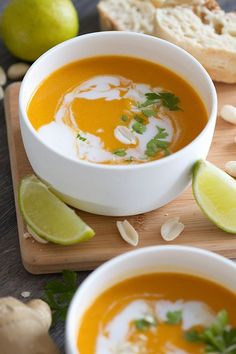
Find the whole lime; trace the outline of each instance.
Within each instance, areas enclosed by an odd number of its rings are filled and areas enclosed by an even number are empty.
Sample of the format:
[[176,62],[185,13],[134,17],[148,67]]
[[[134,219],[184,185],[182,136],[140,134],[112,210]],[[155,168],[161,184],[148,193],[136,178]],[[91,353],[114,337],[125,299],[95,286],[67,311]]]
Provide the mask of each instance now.
[[33,61],[50,48],[57,44],[73,37],[77,35],[79,27],[79,22],[76,10],[71,0],[11,0],[10,2],[3,12],[1,19],[1,35],[6,46],[13,55],[24,60]]

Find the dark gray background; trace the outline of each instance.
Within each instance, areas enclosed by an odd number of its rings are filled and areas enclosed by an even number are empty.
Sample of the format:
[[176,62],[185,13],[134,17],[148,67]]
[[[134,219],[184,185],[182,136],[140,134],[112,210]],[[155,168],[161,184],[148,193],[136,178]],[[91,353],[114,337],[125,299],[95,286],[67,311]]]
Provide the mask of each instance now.
[[[0,101],[0,296],[5,296],[9,295],[19,297],[22,291],[31,291],[31,298],[35,298],[40,297],[43,286],[48,280],[61,277],[57,275],[47,275],[35,276],[30,274],[25,271],[22,265],[20,256],[17,231],[14,200],[13,196],[11,174],[9,160],[3,104]],[[96,9],[97,0],[74,0],[73,2],[78,10],[80,21],[80,33],[84,33],[98,31],[99,27]],[[0,38],[0,65],[7,69],[9,65],[17,61],[4,47]],[[64,328],[63,324],[59,323],[51,330],[52,335],[63,352],[64,336]],[[219,2],[226,11],[236,10],[236,0],[221,0]],[[90,273],[81,271],[78,275],[78,284]],[[5,5],[10,1],[4,0],[0,0],[0,15]]]

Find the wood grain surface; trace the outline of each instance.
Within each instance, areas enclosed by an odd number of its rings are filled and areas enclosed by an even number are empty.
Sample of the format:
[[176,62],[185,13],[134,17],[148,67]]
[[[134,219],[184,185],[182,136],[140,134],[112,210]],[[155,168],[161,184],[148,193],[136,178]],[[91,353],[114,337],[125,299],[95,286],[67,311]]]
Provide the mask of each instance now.
[[[26,175],[33,173],[25,153],[20,132],[18,113],[18,98],[20,83],[13,83],[6,89],[5,107],[9,147],[17,216],[20,245],[23,264],[28,271],[35,274],[58,272],[64,269],[87,270],[93,269],[107,260],[132,249],[133,247],[124,242],[117,231],[116,222],[120,218],[99,216],[79,211],[79,215],[95,230],[96,236],[88,242],[66,247],[50,243],[43,245],[30,238],[25,239],[24,235],[27,231],[19,211],[17,197],[20,179]],[[140,237],[139,247],[167,244],[160,236],[160,228],[163,222],[171,217],[179,216],[186,227],[182,235],[170,244],[181,244],[199,247],[211,250],[231,258],[236,258],[236,237],[220,230],[211,223],[200,210],[193,197],[191,186],[183,194],[171,203],[154,211],[127,218],[139,233]],[[224,121],[219,116],[212,145],[208,159],[223,168],[225,162],[233,159],[236,152],[236,145],[234,141],[236,130],[232,125]],[[217,84],[219,111],[224,103],[236,104],[236,85],[229,85]]]
[[[7,144],[6,127],[4,116],[3,104],[0,100],[0,296],[5,296],[10,295],[23,299],[19,296],[22,291],[26,290],[31,292],[31,298],[41,297],[43,285],[49,280],[61,278],[59,274],[35,276],[25,271],[21,261],[17,229],[13,191],[8,150]],[[78,10],[80,21],[80,33],[85,33],[99,30],[98,21],[96,10],[96,6],[97,0],[72,0]],[[7,69],[13,63],[19,61],[10,54],[4,46],[0,38],[0,65]],[[60,348],[62,353],[64,353],[64,327],[63,323],[59,323],[52,328],[51,333]],[[219,0],[219,2],[225,10],[229,11],[236,10],[236,0]],[[78,283],[79,285],[90,272],[78,272]],[[0,16],[4,7],[10,0],[0,0]],[[222,139],[229,139],[222,134]],[[235,160],[235,155],[232,151],[232,156]]]

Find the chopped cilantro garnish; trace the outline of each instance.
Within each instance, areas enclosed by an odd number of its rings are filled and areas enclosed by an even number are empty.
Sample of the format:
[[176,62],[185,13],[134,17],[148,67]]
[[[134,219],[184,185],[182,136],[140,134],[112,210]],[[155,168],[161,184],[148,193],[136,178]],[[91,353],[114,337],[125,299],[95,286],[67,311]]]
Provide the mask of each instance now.
[[171,111],[177,111],[182,109],[179,106],[180,101],[179,97],[175,96],[173,93],[169,92],[163,92],[157,93],[151,92],[145,94],[146,98],[146,100],[145,102],[141,104],[136,105],[140,108],[142,108],[150,106],[159,103],[160,101],[162,105],[167,108]]
[[163,93],[159,93],[159,95],[161,99],[163,106],[168,108],[171,111],[176,111],[180,110],[180,109],[179,105],[180,101],[179,97],[178,97],[171,93],[167,92],[161,92]]
[[163,151],[163,152],[165,156],[169,156],[171,153],[169,149],[167,148],[166,147]]
[[226,311],[222,309],[217,315],[216,319],[211,326],[206,328],[202,331],[198,331],[194,330],[186,332],[184,335],[185,339],[190,342],[200,342],[205,344],[205,353],[231,354],[236,354],[236,328],[231,328],[228,324],[228,315]]
[[184,333],[184,337],[188,342],[192,342],[192,343],[196,342],[200,342],[201,340],[200,335],[199,337],[199,332],[195,330],[192,330]]
[[146,330],[151,327],[157,325],[157,323],[156,319],[152,316],[147,316],[146,318],[142,318],[137,320],[135,320],[135,323],[136,329],[141,330]]
[[171,324],[179,324],[182,320],[182,311],[178,310],[176,311],[171,311],[167,312],[167,319],[166,323]]
[[118,155],[116,156],[122,157],[126,156],[126,152],[125,149],[121,148],[122,149],[118,149],[114,151],[113,150],[113,154]]
[[145,120],[143,118],[137,114],[135,114],[134,117],[135,120],[140,123],[143,124]]
[[82,141],[86,141],[88,139],[80,135],[80,133],[78,133],[77,136],[78,139]]
[[[139,103],[138,101],[137,106],[139,109],[144,109],[142,108],[147,107],[155,104],[158,102],[155,100],[151,100],[147,99],[145,102],[141,103]],[[147,95],[146,93],[145,95]]]
[[127,115],[123,114],[120,119],[124,122],[127,122],[129,119]]
[[160,98],[159,94],[158,94],[154,92],[149,92],[151,93],[146,93],[145,95],[147,99],[147,100],[151,101],[155,101],[160,99]]
[[143,134],[146,130],[146,126],[145,125],[141,123],[136,121],[132,126],[132,128],[135,132],[139,134]]
[[146,148],[145,154],[149,157],[152,157],[156,155],[157,153],[162,151],[166,155],[168,155],[170,153],[168,149],[169,143],[169,142],[161,139],[165,139],[168,135],[165,128],[161,128],[157,126],[158,132],[154,138],[153,138],[147,143]]
[[147,117],[155,116],[156,113],[155,110],[151,109],[142,109],[142,113]]
[[158,129],[158,133],[157,136],[158,134],[158,139],[163,139],[167,137],[168,135],[168,134],[165,128],[161,128],[158,126],[155,127]]

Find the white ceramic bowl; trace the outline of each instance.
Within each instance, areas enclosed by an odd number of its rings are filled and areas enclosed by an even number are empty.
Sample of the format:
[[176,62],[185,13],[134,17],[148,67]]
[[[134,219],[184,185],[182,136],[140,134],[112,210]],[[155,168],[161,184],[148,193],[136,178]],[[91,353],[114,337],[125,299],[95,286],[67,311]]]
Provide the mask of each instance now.
[[183,246],[155,246],[140,249],[124,254],[113,259],[101,266],[88,277],[78,289],[73,299],[69,309],[66,324],[66,354],[78,354],[76,343],[79,329],[82,318],[86,310],[99,295],[107,289],[119,282],[134,276],[150,273],[161,272],[170,272],[191,274],[208,279],[220,284],[231,291],[236,292],[236,283],[234,280],[236,276],[236,263],[216,254],[208,251],[196,248]]
[[[162,206],[175,198],[187,187],[191,180],[191,169],[195,161],[206,157],[212,140],[215,125],[217,108],[217,98],[214,86],[209,76],[203,67],[188,53],[176,46],[157,38],[141,34],[125,32],[101,32],[81,36],[65,42],[48,51],[33,64],[26,75],[21,86],[19,103],[20,107],[20,122],[23,141],[28,158],[36,174],[59,192],[64,200],[70,204],[83,210],[98,214],[118,216],[143,213]],[[66,64],[84,58],[110,54],[131,56],[142,58],[165,66],[178,74],[191,84],[199,94],[206,106],[209,118],[207,125],[194,141],[179,151],[167,157],[157,161],[136,165],[121,166],[109,165],[100,165],[83,161],[76,161],[59,154],[43,143],[29,121],[26,112],[27,105],[33,93],[43,79],[57,69]]]

